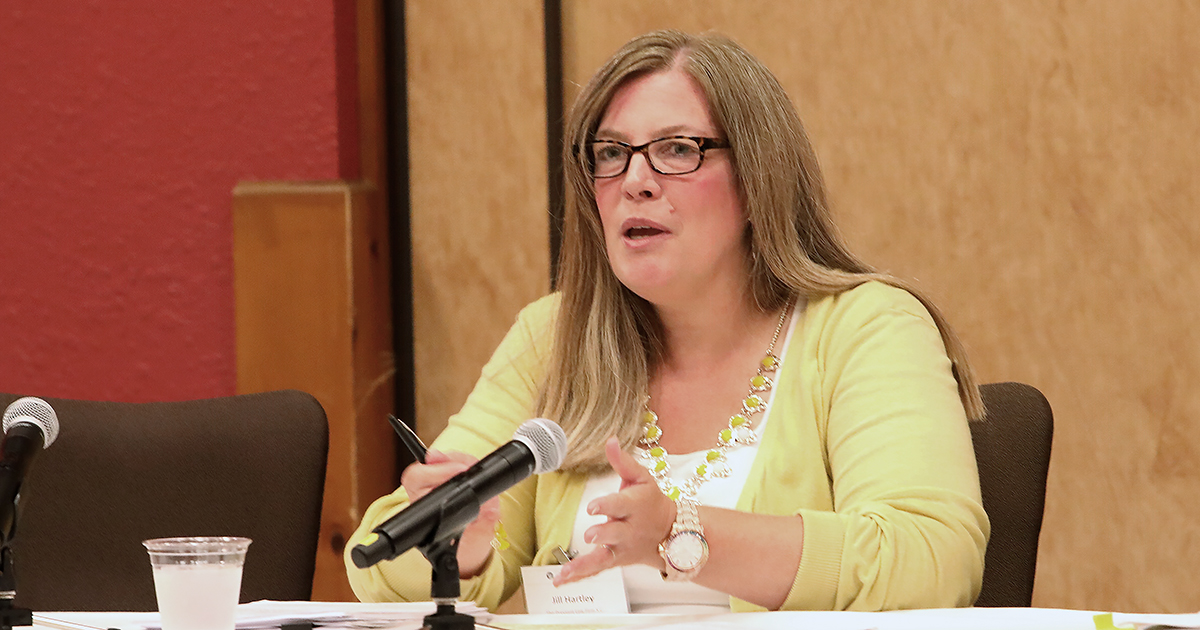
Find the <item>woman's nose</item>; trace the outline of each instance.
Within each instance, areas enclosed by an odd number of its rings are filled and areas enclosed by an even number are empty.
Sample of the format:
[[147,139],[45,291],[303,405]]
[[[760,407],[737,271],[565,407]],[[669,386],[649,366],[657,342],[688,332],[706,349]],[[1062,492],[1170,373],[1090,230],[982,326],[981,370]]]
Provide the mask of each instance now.
[[652,198],[657,197],[661,190],[657,178],[657,174],[651,167],[646,156],[640,152],[632,155],[626,171],[623,176],[623,191],[628,197]]

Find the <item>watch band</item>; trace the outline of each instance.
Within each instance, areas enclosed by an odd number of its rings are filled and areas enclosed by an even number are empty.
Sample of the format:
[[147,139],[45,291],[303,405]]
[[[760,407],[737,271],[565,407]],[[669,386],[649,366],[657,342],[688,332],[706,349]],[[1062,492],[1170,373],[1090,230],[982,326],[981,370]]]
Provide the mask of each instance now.
[[703,534],[703,528],[700,523],[697,509],[698,505],[695,501],[686,498],[682,498],[677,503],[677,515],[672,527],[672,535],[678,531],[694,531]]

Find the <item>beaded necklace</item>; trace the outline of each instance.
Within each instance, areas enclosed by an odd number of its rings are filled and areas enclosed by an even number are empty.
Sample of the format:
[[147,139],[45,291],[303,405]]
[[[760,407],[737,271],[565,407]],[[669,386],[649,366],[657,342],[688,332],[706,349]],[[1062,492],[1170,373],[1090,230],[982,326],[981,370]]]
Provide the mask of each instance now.
[[691,475],[681,486],[668,477],[670,468],[667,451],[659,443],[662,434],[657,415],[650,407],[650,396],[646,397],[642,411],[643,436],[638,443],[640,460],[653,476],[662,492],[674,501],[684,498],[694,499],[697,491],[709,479],[726,477],[731,474],[725,453],[739,446],[752,444],[758,440],[753,428],[753,417],[767,410],[768,404],[760,395],[772,389],[774,383],[768,375],[774,373],[782,362],[773,352],[791,305],[784,308],[764,357],[760,360],[757,372],[750,380],[749,394],[742,400],[741,410],[730,417],[727,427],[718,432],[716,447],[708,450],[703,461],[693,470]]

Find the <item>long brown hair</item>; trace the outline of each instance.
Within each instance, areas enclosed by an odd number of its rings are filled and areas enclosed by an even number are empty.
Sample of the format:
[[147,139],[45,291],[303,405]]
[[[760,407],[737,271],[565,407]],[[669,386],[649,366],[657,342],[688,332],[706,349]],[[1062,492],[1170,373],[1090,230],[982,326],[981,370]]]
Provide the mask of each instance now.
[[569,115],[564,141],[565,201],[562,246],[557,286],[562,295],[551,360],[537,403],[538,414],[558,420],[569,436],[569,452],[562,467],[582,473],[605,470],[604,441],[615,434],[628,449],[640,438],[640,412],[649,381],[664,353],[661,325],[653,306],[619,283],[608,262],[588,161],[581,148],[591,139],[614,93],[633,78],[678,67],[688,74],[704,92],[715,123],[729,141],[739,190],[747,217],[751,293],[756,305],[765,312],[777,310],[796,296],[813,297],[836,294],[875,279],[904,289],[919,299],[934,318],[950,358],[964,407],[969,418],[981,418],[984,408],[963,346],[936,306],[906,282],[871,268],[848,251],[834,226],[819,165],[793,104],[772,73],[738,44],[723,36],[710,33],[693,35],[667,29],[634,38],[613,55],[582,90]]

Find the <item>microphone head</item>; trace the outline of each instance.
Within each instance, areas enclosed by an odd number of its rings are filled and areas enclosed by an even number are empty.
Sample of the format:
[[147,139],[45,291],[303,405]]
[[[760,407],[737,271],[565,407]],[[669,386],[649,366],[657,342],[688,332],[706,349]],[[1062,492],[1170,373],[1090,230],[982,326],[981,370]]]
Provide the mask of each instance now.
[[534,474],[540,474],[557,470],[565,457],[567,449],[567,439],[565,433],[561,427],[553,421],[541,417],[524,422],[513,435],[513,440],[523,443],[530,449],[534,456],[535,461]]
[[43,444],[43,449],[48,448],[56,438],[59,432],[59,423],[56,413],[46,401],[36,397],[23,397],[9,405],[3,415],[2,426],[3,430],[6,434],[12,425],[22,422],[33,424],[39,427],[44,435]]

